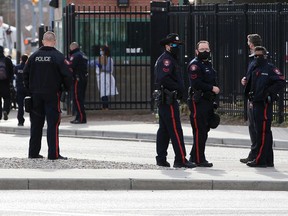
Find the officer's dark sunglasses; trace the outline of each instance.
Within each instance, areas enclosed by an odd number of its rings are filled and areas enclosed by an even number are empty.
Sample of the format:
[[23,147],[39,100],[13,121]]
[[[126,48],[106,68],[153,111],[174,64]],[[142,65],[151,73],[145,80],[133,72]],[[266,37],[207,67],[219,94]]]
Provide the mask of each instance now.
[[173,48],[178,47],[178,44],[172,43],[171,42],[170,47],[175,47]]

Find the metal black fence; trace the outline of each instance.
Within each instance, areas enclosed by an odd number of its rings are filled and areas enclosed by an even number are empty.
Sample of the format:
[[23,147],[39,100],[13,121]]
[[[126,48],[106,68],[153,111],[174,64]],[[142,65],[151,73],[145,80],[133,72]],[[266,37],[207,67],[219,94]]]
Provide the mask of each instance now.
[[[163,50],[158,41],[171,32],[177,32],[185,43],[181,50],[180,61],[183,75],[188,87],[188,81],[186,69],[188,63],[194,56],[195,44],[200,40],[208,40],[211,44],[213,65],[218,72],[218,78],[221,90],[220,99],[220,112],[243,117],[245,104],[243,96],[243,88],[240,83],[241,78],[246,74],[248,58],[247,34],[256,33],[261,35],[264,45],[270,52],[271,61],[288,77],[288,3],[262,4],[219,4],[180,6],[173,6],[168,2],[151,2],[150,8],[146,6],[142,7],[129,7],[124,9],[113,7],[80,6],[76,8],[71,4],[64,9],[64,36],[65,40],[64,47],[67,54],[69,44],[73,41],[79,42],[83,51],[87,54],[90,60],[97,59],[100,45],[109,45],[115,65],[114,73],[119,94],[110,98],[110,109],[149,109],[153,107],[151,101],[154,79],[154,63]],[[90,68],[89,81],[86,97],[86,106],[90,109],[101,109],[101,101],[95,75],[95,67]],[[286,88],[274,109],[276,121],[281,122],[287,119],[287,93]]]
[[[194,56],[195,45],[200,40],[209,40],[213,55],[212,58],[213,64],[218,73],[218,79],[221,90],[219,112],[242,116],[244,113],[245,102],[243,96],[243,88],[240,83],[241,78],[245,75],[247,68],[248,57],[247,34],[256,33],[262,36],[264,46],[269,50],[270,54],[271,60],[287,77],[288,73],[288,37],[287,33],[288,29],[288,4],[284,3],[268,4],[215,4],[192,6],[170,6],[169,2],[152,2],[151,6],[152,38],[153,34],[157,34],[157,40],[170,32],[176,32],[180,34],[181,39],[185,41],[185,45],[182,49],[182,53],[181,60],[184,77],[187,76],[186,69],[187,64]],[[287,91],[285,90],[274,109],[276,121],[281,123],[285,119],[287,119]],[[151,53],[153,63],[160,51]],[[161,32],[156,27],[162,22],[164,22]]]
[[[116,81],[116,86],[119,94],[115,96],[111,96],[109,100],[109,109],[151,109],[151,83],[150,60],[150,13],[148,6],[144,7],[131,8],[124,8],[99,6],[81,6],[77,7],[70,5],[65,8],[65,33],[64,38],[66,38],[65,47],[66,53],[68,53],[69,44],[73,41],[77,41],[88,58],[92,62],[98,59],[101,45],[108,45],[111,51],[111,55],[114,62],[114,68],[113,75]],[[101,79],[97,82],[97,78],[95,65],[92,65],[89,70],[89,77],[85,100],[87,109],[101,109],[102,105],[98,85]]]

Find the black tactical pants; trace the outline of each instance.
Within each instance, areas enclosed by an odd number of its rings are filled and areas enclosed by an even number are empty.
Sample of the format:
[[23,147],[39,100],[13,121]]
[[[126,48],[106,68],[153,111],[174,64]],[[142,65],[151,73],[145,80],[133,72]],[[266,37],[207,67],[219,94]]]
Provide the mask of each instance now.
[[157,133],[156,148],[157,155],[156,158],[157,162],[161,162],[166,161],[167,151],[170,139],[172,143],[175,154],[175,158],[174,162],[179,163],[185,163],[186,150],[185,148],[182,128],[180,120],[179,105],[176,100],[171,104],[160,104],[158,108],[159,120],[159,128]]

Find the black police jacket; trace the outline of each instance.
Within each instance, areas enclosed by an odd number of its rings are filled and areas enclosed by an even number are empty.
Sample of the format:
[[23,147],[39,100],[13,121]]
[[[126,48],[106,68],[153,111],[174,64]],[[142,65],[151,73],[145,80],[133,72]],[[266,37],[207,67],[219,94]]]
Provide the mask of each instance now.
[[254,58],[254,54],[250,55],[249,56],[249,62],[247,70],[245,77],[246,77],[247,83],[244,89],[244,95],[247,97],[249,97],[249,93],[251,88],[251,74],[254,69],[256,65],[256,59]]
[[155,64],[154,70],[155,80],[155,89],[161,89],[161,85],[164,88],[170,90],[168,91],[172,91],[176,90],[179,100],[183,96],[184,88],[184,83],[180,68],[176,60],[169,51],[164,51],[160,57],[157,60]]
[[4,58],[6,68],[7,76],[8,74],[8,79],[2,80],[0,80],[0,92],[10,92],[10,84],[12,83],[13,77],[13,64],[11,60],[12,59],[8,59],[10,58],[3,56],[5,55],[1,53],[0,56],[0,58]]
[[24,70],[25,64],[26,63],[22,63],[17,65],[14,67],[14,73],[16,77],[16,87],[17,91],[22,90],[25,88],[24,85],[23,68]]
[[77,78],[83,79],[88,76],[88,71],[87,67],[88,59],[83,52],[81,52],[79,48],[70,51],[70,56],[69,61],[70,61],[69,65],[71,70],[72,70],[74,79]]
[[28,89],[30,93],[55,94],[62,90],[69,91],[72,83],[72,75],[69,70],[68,67],[69,62],[65,58],[63,54],[53,47],[43,46],[30,56],[24,68],[23,74],[24,76],[24,86]]
[[267,61],[265,63],[260,65],[256,65],[254,69],[251,73],[251,87],[250,91],[253,96],[253,102],[261,102],[266,101],[268,96],[271,96],[272,99],[276,97],[276,94],[280,92],[284,87],[286,83],[285,79],[283,75],[278,68],[272,64]]
[[212,92],[213,86],[217,86],[217,75],[215,70],[214,70],[210,61],[205,62],[201,60],[196,57],[191,61],[190,62],[187,67],[190,85],[193,90],[200,90],[204,92],[204,93],[210,91]]

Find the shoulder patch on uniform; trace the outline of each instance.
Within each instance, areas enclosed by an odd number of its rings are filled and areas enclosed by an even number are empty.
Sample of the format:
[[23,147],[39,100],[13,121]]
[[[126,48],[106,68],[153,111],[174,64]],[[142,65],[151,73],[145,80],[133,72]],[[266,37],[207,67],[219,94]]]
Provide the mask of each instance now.
[[169,68],[163,68],[163,71],[167,73],[169,72]]
[[281,73],[279,69],[278,68],[274,68],[273,71],[278,75],[282,74]]
[[197,78],[197,74],[192,74],[191,77],[191,79],[196,79]]
[[171,63],[172,62],[168,59],[164,59],[163,62],[164,66],[169,67]]
[[190,71],[194,71],[198,70],[198,66],[194,64],[192,64],[189,68]]

